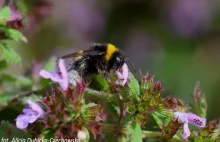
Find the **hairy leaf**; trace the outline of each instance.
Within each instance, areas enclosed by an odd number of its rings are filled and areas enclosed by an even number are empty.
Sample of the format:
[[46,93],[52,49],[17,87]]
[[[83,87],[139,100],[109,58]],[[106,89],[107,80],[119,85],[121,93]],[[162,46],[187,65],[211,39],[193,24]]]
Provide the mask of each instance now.
[[151,114],[156,122],[161,129],[163,127],[161,126],[166,126],[170,121],[171,117],[167,115],[166,115],[163,113],[155,111],[156,112],[151,113]]
[[142,133],[140,124],[136,124],[134,127],[133,131],[132,138],[131,142],[142,142]]
[[10,11],[9,7],[1,7],[0,10],[0,25],[5,25],[7,20],[10,15]]
[[132,95],[139,96],[140,94],[140,87],[138,82],[132,74],[130,74],[130,84],[129,82],[130,94]]
[[7,37],[16,41],[20,41],[27,42],[27,40],[25,36],[20,32],[19,31],[14,29],[2,28],[2,30]]
[[7,47],[6,43],[3,47],[3,57],[1,57],[7,61],[5,62],[12,63],[20,63],[21,59],[19,55],[14,51],[14,49]]

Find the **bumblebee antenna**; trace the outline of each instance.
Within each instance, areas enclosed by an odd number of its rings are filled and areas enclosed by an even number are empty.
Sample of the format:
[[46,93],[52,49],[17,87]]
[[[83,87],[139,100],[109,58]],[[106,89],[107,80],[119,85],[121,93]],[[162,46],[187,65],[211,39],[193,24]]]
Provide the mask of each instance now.
[[[136,74],[135,76],[136,71],[135,67],[133,65],[130,60],[126,57],[125,58],[124,62],[125,60],[125,62],[128,66],[135,78],[137,78]],[[120,50],[120,51],[123,55],[124,57],[125,55],[125,53],[124,52]]]
[[134,76],[136,72],[136,71],[133,65],[128,58],[125,58],[125,63],[126,63],[133,74]]

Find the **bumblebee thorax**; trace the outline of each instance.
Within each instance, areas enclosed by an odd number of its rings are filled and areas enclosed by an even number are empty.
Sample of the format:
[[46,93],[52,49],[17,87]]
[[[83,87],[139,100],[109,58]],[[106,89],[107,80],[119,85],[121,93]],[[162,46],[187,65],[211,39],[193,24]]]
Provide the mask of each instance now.
[[118,50],[115,46],[111,44],[107,44],[106,53],[105,58],[108,62],[110,60],[115,52],[118,52]]

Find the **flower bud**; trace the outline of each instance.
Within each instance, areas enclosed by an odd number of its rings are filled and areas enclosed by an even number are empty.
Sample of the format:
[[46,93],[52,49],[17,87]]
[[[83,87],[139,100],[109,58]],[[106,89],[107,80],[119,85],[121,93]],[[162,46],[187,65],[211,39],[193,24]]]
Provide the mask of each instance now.
[[86,139],[86,132],[84,131],[78,131],[77,136],[78,139],[82,140]]

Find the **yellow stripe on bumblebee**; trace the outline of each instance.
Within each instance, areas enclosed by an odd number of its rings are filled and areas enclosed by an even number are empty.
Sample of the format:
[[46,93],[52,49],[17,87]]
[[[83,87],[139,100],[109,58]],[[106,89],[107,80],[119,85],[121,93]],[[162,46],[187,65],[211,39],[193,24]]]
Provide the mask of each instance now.
[[83,58],[83,56],[78,56],[73,60],[76,61],[77,61]]
[[112,44],[108,44],[107,47],[107,49],[105,57],[106,60],[109,61],[113,54],[117,51],[119,50],[113,45]]

